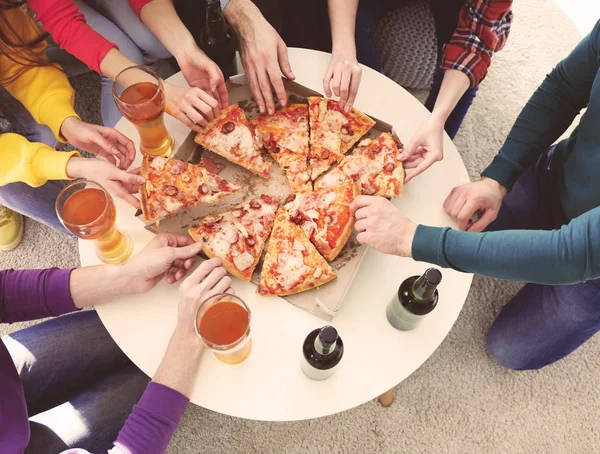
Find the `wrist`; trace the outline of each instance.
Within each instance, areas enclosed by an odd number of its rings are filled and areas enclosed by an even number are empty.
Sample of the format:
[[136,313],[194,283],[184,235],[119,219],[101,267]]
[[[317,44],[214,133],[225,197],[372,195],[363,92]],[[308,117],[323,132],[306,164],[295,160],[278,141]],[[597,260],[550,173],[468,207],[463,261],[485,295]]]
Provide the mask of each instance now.
[[492,178],[487,177],[483,175],[480,181],[484,181],[496,191],[500,193],[503,197],[508,193],[507,189],[497,181]]
[[356,60],[356,48],[354,39],[351,37],[344,39],[338,39],[334,44],[332,48],[332,57],[343,57],[350,58]]
[[429,117],[428,121],[443,129],[444,126],[451,112],[451,109],[435,106]]
[[205,345],[196,332],[194,327],[195,321],[193,320],[187,320],[184,322],[179,320],[172,334],[170,342],[179,349],[188,350],[193,352],[197,351],[199,355],[203,352]]
[[69,141],[69,137],[71,136],[71,132],[76,128],[78,123],[82,121],[78,119],[78,118],[74,116],[71,116],[64,119],[60,127],[60,134],[64,137]]
[[412,246],[413,242],[416,232],[418,225],[408,219],[400,236],[398,248],[398,255],[402,257],[412,257]]
[[202,52],[196,43],[193,37],[190,33],[187,33],[186,36],[180,37],[181,41],[175,45],[171,51],[173,56],[181,67],[181,62],[185,62],[190,56],[197,52]]
[[67,162],[66,169],[66,173],[68,177],[72,179],[81,178],[86,178],[87,163],[87,159],[77,156],[72,156]]

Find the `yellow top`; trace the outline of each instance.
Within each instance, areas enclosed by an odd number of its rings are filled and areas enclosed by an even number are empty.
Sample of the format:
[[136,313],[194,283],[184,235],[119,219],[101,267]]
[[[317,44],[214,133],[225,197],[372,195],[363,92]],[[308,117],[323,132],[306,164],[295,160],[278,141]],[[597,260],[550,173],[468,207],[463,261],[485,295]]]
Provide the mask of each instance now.
[[[49,65],[44,67],[26,68],[15,81],[4,85],[5,89],[15,98],[21,102],[38,123],[47,125],[61,142],[67,142],[60,132],[61,126],[65,119],[72,116],[78,117],[74,110],[74,92],[64,72],[56,66]],[[22,181],[32,186],[39,186],[51,179],[68,179],[66,172],[67,161],[78,152],[60,152],[42,143],[32,143],[18,134],[6,133],[0,135],[0,186],[17,181]],[[8,10],[0,11],[8,20],[18,35],[15,40],[29,41],[39,36],[39,31],[36,25],[20,7]],[[0,52],[0,79],[9,78],[24,68],[17,55],[8,56]],[[44,50],[46,43],[42,42],[37,47],[38,52]]]

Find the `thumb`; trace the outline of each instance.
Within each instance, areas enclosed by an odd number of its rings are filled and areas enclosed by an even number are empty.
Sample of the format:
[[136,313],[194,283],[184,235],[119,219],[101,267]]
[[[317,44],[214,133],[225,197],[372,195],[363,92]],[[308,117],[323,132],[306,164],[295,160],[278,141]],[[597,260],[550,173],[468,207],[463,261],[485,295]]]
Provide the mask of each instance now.
[[194,257],[199,254],[202,248],[202,243],[195,243],[182,247],[169,247],[168,250],[170,255],[169,257],[172,262],[178,259],[185,260]]
[[285,77],[292,80],[296,78],[292,71],[288,56],[288,51],[287,47],[284,42],[280,39],[278,43],[277,49],[278,57],[279,64],[281,71]]
[[404,148],[404,149],[399,156],[400,161],[404,161],[411,157],[417,150],[420,145],[420,142],[418,136],[412,138],[407,147]]

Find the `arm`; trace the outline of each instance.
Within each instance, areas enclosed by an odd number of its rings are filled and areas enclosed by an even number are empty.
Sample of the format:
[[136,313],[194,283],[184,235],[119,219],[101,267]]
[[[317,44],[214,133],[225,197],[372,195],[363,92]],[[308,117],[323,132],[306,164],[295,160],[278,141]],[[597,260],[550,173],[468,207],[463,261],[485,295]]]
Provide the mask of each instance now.
[[600,24],[596,24],[590,35],[584,38],[573,51],[552,70],[524,107],[511,130],[507,139],[491,164],[484,170],[483,175],[495,180],[509,190],[524,170],[536,160],[570,125],[582,109],[587,106],[591,89],[599,68],[598,60],[600,43]]
[[432,113],[418,129],[412,138],[401,157],[405,162],[405,167],[413,169],[406,177],[407,183],[423,172],[436,162],[443,158],[443,134],[446,121],[467,89],[478,85],[486,75],[494,53],[502,49],[508,36],[512,19],[512,1],[502,0],[481,0],[474,5],[466,0],[460,11],[457,27],[449,42],[445,45],[441,67],[445,72],[441,88]]
[[197,87],[212,95],[219,103],[219,108],[225,108],[229,103],[229,98],[223,75],[220,69],[197,45],[193,37],[179,17],[173,5],[172,0],[130,0],[135,10],[138,3],[142,3],[139,10],[140,19],[160,40],[176,59],[188,84],[193,87]]
[[379,197],[359,196],[351,206],[357,220],[358,242],[369,244],[384,253],[408,257],[464,272],[470,272],[497,278],[551,285],[572,284],[600,277],[600,206],[574,219],[568,224],[557,230],[511,230],[485,233],[463,232],[452,229],[417,225],[404,216],[387,200]]
[[356,16],[359,0],[328,0],[328,7],[332,38],[332,54],[331,61],[323,80],[324,89],[326,96],[331,97],[332,93],[340,97],[340,101],[347,112],[350,110],[354,102],[360,83],[362,70],[356,59],[355,30]]
[[231,293],[231,279],[227,276],[220,259],[213,259],[203,262],[181,285],[177,324],[160,365],[142,397],[127,420],[114,444],[112,453],[147,452],[164,452],[176,428],[188,402],[198,371],[200,360],[204,347],[194,328],[195,318],[199,306],[207,297],[224,292]]
[[224,15],[235,31],[240,44],[240,54],[250,89],[259,107],[261,113],[266,112],[273,113],[275,106],[272,91],[274,89],[280,102],[284,107],[287,103],[287,96],[281,78],[281,72],[288,79],[295,79],[288,58],[287,47],[275,30],[266,20],[255,5],[249,0],[231,0],[224,9]]

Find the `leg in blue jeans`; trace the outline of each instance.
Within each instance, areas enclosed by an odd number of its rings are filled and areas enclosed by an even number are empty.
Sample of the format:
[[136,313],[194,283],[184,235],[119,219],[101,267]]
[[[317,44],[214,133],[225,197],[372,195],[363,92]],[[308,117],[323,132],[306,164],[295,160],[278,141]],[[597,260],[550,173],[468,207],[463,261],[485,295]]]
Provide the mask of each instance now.
[[135,403],[140,399],[149,379],[131,363],[114,342],[102,324],[95,311],[86,311],[55,318],[12,334],[4,340],[21,378],[28,407],[32,433],[30,443],[26,452],[59,452],[67,448],[80,447],[92,452],[104,451],[110,447]]
[[[539,369],[564,357],[580,346],[600,329],[600,280],[570,285],[549,286],[529,283],[524,286],[503,308],[489,330],[487,340],[487,350],[502,366],[516,370]],[[558,229],[566,222],[559,207],[556,189],[556,177],[551,166],[551,149],[534,164],[526,170],[505,198],[497,219],[488,227],[488,231],[512,229]]]
[[[137,64],[144,64],[144,59],[155,60],[167,58],[171,56],[168,51],[158,40],[140,21],[127,1],[117,0],[75,0],[75,3],[83,14],[88,25],[97,32],[108,40],[116,44],[121,52]],[[114,101],[112,93],[112,79],[102,76],[102,82],[101,109],[103,122],[105,126],[113,127],[120,119],[121,115]]]
[[[477,87],[469,88],[461,98],[448,118],[445,124],[445,130],[451,139],[454,139],[478,91],[478,85]],[[430,111],[432,111],[435,105],[441,86],[443,80],[444,72],[440,69],[435,74],[429,95],[424,106]]]

